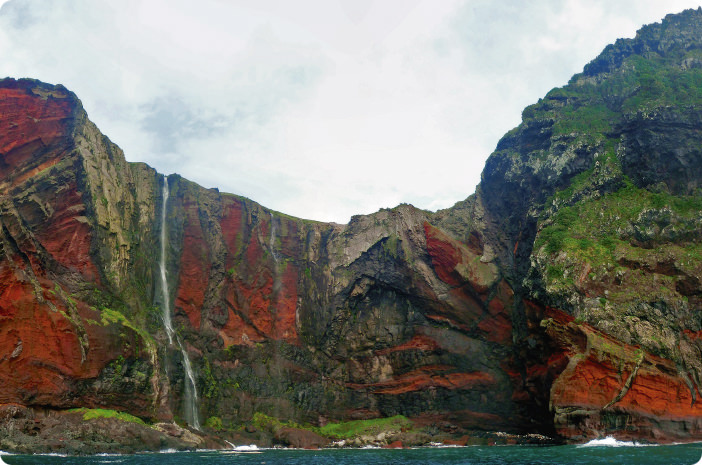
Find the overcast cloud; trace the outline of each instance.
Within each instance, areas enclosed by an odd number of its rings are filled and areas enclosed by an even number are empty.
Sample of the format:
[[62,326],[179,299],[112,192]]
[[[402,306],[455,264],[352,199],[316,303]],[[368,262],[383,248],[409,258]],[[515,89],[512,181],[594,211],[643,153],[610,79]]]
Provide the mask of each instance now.
[[622,0],[444,1],[400,0],[297,1],[153,0],[9,0],[0,7],[0,76],[30,77],[66,86],[80,97],[92,121],[122,149],[130,161],[144,161],[165,174],[178,173],[202,185],[243,195],[271,208],[299,217],[345,223],[352,214],[369,213],[405,202],[430,210],[445,208],[473,193],[485,160],[503,134],[520,122],[521,110],[555,87],[563,85],[608,44],[621,37],[632,37],[643,24],[660,21],[665,14],[700,6],[700,1]]

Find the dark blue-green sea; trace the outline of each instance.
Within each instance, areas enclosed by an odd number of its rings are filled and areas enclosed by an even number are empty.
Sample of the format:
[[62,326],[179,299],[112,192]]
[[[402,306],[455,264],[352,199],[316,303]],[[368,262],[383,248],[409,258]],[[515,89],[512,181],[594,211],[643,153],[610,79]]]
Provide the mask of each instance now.
[[635,464],[639,465],[656,464],[668,465],[675,464],[696,465],[702,455],[702,443],[675,445],[665,445],[647,446],[609,441],[598,444],[541,447],[533,446],[481,446],[446,448],[386,449],[334,449],[314,451],[281,449],[150,453],[131,455],[104,455],[81,457],[53,455],[0,455],[0,460],[8,464],[73,464],[77,465],[98,464],[212,465],[216,464],[267,465],[369,465],[392,464],[403,465],[438,464],[512,464],[517,465],[540,464],[614,464],[618,465]]

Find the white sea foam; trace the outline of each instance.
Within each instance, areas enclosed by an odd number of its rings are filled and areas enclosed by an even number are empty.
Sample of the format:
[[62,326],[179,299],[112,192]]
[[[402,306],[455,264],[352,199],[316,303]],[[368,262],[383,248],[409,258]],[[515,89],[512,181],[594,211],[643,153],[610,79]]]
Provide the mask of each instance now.
[[454,444],[446,444],[439,442],[430,442],[428,446],[422,446],[417,448],[427,448],[425,447],[434,448],[460,448],[467,447],[462,445]]
[[653,446],[656,444],[642,444],[637,442],[629,441],[621,441],[611,436],[607,436],[606,438],[592,440],[587,443],[577,446],[580,447],[642,447]]
[[258,451],[260,450],[258,446],[254,444],[246,445],[236,445],[229,441],[225,440],[224,440],[231,448],[231,450],[238,451]]
[[108,458],[110,459],[104,460],[98,460],[97,463],[120,463],[125,462],[126,458],[118,458],[124,456],[124,454],[114,453],[99,453],[94,455],[97,457]]
[[261,453],[262,451],[258,446],[254,444],[246,445],[236,445],[230,442],[225,440],[226,443],[231,446],[231,450],[224,450],[219,452],[228,453]]
[[251,445],[242,445],[236,446],[232,449],[234,450],[239,451],[259,451],[259,450],[258,446],[254,444],[249,444]]

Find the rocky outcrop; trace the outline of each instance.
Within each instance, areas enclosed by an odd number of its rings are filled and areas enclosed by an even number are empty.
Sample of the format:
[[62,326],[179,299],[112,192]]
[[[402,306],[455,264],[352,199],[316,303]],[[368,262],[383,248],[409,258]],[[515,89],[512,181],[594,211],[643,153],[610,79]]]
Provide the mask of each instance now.
[[[405,415],[422,433],[406,432],[406,437],[478,438],[502,430],[510,437],[535,433],[580,441],[607,434],[657,441],[699,439],[702,334],[701,165],[699,125],[701,68],[696,66],[702,10],[689,11],[644,28],[635,39],[618,41],[566,85],[524,110],[522,124],[504,136],[487,162],[477,193],[449,209],[431,213],[406,205],[351,219],[346,226],[292,218],[236,196],[202,188],[175,174],[164,178],[146,165],[131,163],[88,119],[77,98],[65,88],[28,80],[0,81],[0,403],[20,406],[31,415],[62,415],[74,407],[115,409],[161,425],[157,430],[184,445],[202,440],[171,424],[185,419],[186,361],[191,363],[199,398],[199,414],[208,433],[224,435],[247,424],[254,434],[255,413],[278,419],[280,436],[264,440],[314,446],[326,443],[307,429],[334,422]],[[165,267],[177,344],[164,330],[158,265],[162,233],[166,236]],[[161,219],[164,181],[170,193],[164,223]],[[162,437],[136,429],[125,437]]]
[[82,412],[76,410],[62,411],[32,409],[16,404],[5,404],[0,407],[0,449],[13,451],[26,454],[43,454],[48,450],[63,454],[78,455],[95,454],[101,451],[111,451],[115,453],[138,453],[147,450],[188,450],[207,448],[224,447],[225,443],[212,439],[206,440],[173,424],[157,424],[150,426],[134,421],[129,421],[108,417],[86,418]]
[[[521,194],[537,200],[525,214],[525,224],[535,224],[535,233],[527,241],[532,249],[527,260],[521,263],[527,297],[542,308],[558,308],[562,317],[541,321],[550,358],[566,365],[550,387],[549,401],[557,431],[565,437],[582,439],[607,434],[656,440],[697,438],[699,427],[700,346],[693,335],[697,333],[702,313],[699,294],[702,195],[698,130],[700,105],[699,93],[687,84],[700,76],[687,65],[698,48],[689,41],[699,41],[702,10],[690,10],[642,29],[635,39],[618,41],[571,80],[570,85],[551,91],[542,101],[524,111],[524,123],[498,144],[498,158],[518,156],[525,169],[517,170],[518,164],[506,164],[506,179],[520,179]],[[537,144],[530,145],[529,127],[538,128]],[[540,192],[524,188],[535,185],[543,186]]]

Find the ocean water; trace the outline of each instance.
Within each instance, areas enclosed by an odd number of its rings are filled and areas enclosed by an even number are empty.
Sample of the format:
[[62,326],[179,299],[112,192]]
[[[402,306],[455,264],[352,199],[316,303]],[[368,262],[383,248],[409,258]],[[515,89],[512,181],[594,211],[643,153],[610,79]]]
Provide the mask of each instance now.
[[92,464],[217,465],[221,464],[262,465],[399,465],[490,464],[529,465],[580,464],[652,465],[697,464],[702,454],[702,443],[677,445],[643,446],[606,440],[582,446],[554,446],[548,447],[526,446],[512,446],[398,449],[345,449],[312,451],[275,449],[267,450],[202,451],[185,453],[169,452],[130,455],[106,455],[83,457],[69,457],[54,455],[0,455],[0,460],[8,464],[40,464],[45,465],[60,464],[81,465]]

